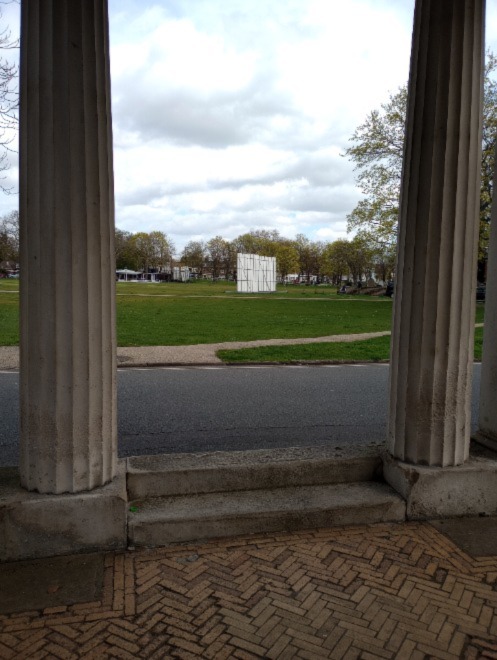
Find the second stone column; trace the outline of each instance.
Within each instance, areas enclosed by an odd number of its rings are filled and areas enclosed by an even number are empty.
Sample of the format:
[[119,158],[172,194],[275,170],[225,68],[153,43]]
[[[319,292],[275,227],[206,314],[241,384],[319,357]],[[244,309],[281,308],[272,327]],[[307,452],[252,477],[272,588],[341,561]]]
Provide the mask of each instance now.
[[442,467],[462,464],[468,458],[471,420],[470,414],[480,173],[484,15],[484,0],[416,0],[409,90],[406,146],[402,184],[398,262],[395,292],[390,391],[389,450],[394,458],[410,464]]

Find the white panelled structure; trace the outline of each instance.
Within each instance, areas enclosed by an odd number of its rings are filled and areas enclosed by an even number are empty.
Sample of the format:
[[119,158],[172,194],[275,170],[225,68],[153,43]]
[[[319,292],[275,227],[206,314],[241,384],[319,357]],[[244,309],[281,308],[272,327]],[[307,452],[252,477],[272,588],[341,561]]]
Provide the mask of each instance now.
[[250,254],[237,253],[237,291],[245,293],[272,292],[276,291],[276,258]]
[[190,269],[187,267],[173,267],[173,279],[174,281],[185,282],[189,281],[190,277]]

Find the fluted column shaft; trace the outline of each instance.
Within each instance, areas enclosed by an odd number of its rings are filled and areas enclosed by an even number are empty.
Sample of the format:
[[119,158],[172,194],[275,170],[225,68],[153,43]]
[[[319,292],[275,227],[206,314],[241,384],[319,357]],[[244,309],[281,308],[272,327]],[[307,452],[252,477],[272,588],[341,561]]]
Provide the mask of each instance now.
[[116,466],[116,403],[114,218],[112,147],[107,0],[22,0],[21,29],[20,194],[21,243],[21,477],[23,487],[45,493],[75,492],[93,489],[112,480]]
[[389,450],[395,458],[418,465],[451,466],[463,463],[469,454],[471,377],[473,343],[480,171],[484,18],[485,0],[416,0],[401,199],[399,241],[393,325],[390,391]]

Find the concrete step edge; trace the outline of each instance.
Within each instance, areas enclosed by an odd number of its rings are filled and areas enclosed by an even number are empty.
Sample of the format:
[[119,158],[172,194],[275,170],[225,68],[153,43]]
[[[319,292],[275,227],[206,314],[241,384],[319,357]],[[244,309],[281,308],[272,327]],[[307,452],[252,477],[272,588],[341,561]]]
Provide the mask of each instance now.
[[130,499],[141,499],[179,495],[247,490],[280,488],[292,485],[304,486],[308,485],[348,483],[378,480],[382,475],[382,464],[379,447],[363,448],[355,453],[350,451],[342,453],[329,448],[289,448],[285,450],[259,450],[248,452],[217,452],[210,454],[134,457],[127,460],[127,486]]
[[140,503],[131,503],[128,525],[129,545],[152,546],[220,537],[230,537],[254,533],[294,530],[338,525],[367,524],[381,522],[399,522],[405,520],[405,501],[387,485],[378,483],[364,483],[297,487],[222,494],[218,493],[187,497],[157,498]]

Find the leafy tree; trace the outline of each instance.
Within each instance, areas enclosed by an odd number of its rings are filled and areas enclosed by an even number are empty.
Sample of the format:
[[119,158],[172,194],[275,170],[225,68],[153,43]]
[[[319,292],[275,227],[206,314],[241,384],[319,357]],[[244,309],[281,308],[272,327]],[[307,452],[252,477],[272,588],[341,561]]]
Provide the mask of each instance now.
[[277,230],[266,230],[253,230],[236,238],[233,242],[237,252],[249,254],[257,254],[263,256],[275,256],[276,246],[280,241],[284,240]]
[[[368,229],[370,238],[385,244],[391,244],[396,242],[398,224],[399,202],[407,104],[407,87],[403,86],[378,110],[373,110],[356,130],[350,140],[352,144],[344,153],[354,162],[357,175],[357,182],[365,197],[347,217],[349,230],[360,229]],[[481,200],[480,205],[480,260],[484,259],[487,250],[496,138],[497,134],[497,82],[494,76],[497,71],[497,59],[492,53],[488,53],[485,69],[484,84],[484,104]]]
[[304,234],[297,234],[294,244],[298,254],[299,268],[299,272],[309,281],[311,275],[319,275],[321,268],[321,257],[324,247],[320,242],[311,242]]
[[206,257],[206,247],[204,241],[190,241],[185,246],[181,255],[181,261],[184,265],[197,270],[198,274],[201,276],[205,267]]
[[121,268],[126,267],[137,270],[141,269],[148,273],[150,269],[161,269],[170,266],[174,248],[173,244],[162,231],[154,231],[150,233],[142,232],[134,234],[117,229],[115,242],[116,244],[116,267]]
[[116,228],[115,233],[115,246],[116,268],[121,269],[127,268],[133,270],[138,270],[140,267],[140,257],[132,241],[133,235],[132,233]]
[[233,253],[231,244],[220,236],[216,236],[208,241],[206,245],[207,259],[209,265],[212,270],[212,275],[214,279],[220,276],[221,270],[225,270],[225,276],[232,269],[233,259]]
[[296,249],[298,254],[298,267],[300,275],[304,275],[309,278],[312,268],[311,241],[303,234],[297,234],[294,243]]
[[392,279],[394,275],[396,262],[396,245],[392,244],[379,242],[368,232],[363,231],[358,234],[370,247],[372,256],[372,263],[374,272],[376,279],[384,283]]
[[12,261],[17,263],[19,260],[19,215],[18,211],[13,211],[0,218],[0,261]]
[[144,232],[138,232],[131,237],[131,245],[137,256],[137,260],[139,265],[138,268],[144,270],[144,272],[148,273],[149,269],[152,265],[151,263],[154,257],[152,244],[148,233]]
[[171,264],[174,248],[172,241],[162,232],[158,231],[153,231],[149,234],[149,238],[151,250],[151,258],[149,264],[152,267],[156,269],[161,269],[165,267],[169,267]]
[[402,87],[381,106],[381,110],[373,110],[367,117],[365,122],[357,128],[350,140],[354,144],[344,152],[356,164],[357,182],[365,197],[347,217],[349,231],[358,228],[369,228],[381,241],[396,242],[399,205],[399,197],[401,178],[407,102],[407,87]]
[[349,273],[348,261],[349,241],[346,239],[339,239],[326,245],[323,251],[322,261],[324,274],[331,278],[334,283],[338,285],[340,284],[344,276],[348,277]]
[[363,235],[358,235],[348,242],[348,248],[346,252],[346,260],[351,275],[354,282],[358,282],[362,280],[362,275],[371,276],[374,266],[374,251],[368,239]]
[[288,274],[296,271],[299,266],[299,257],[298,252],[293,242],[289,240],[284,239],[275,244],[275,254],[270,256],[276,256],[276,265],[277,271],[281,280],[284,280]]

